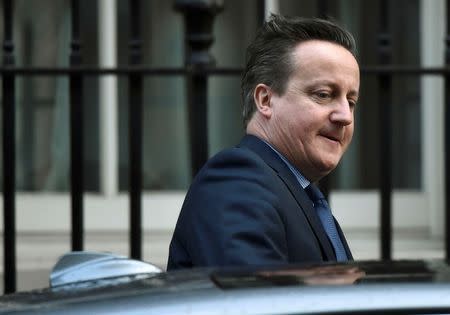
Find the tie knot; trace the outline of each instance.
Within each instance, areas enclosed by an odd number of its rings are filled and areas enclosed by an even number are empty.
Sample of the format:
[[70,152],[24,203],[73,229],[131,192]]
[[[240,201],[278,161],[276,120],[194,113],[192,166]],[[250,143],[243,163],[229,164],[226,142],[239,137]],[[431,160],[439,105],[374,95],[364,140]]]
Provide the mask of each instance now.
[[320,190],[313,184],[311,184],[305,188],[305,192],[307,193],[309,197],[314,203],[321,202],[325,200],[326,200],[324,196]]

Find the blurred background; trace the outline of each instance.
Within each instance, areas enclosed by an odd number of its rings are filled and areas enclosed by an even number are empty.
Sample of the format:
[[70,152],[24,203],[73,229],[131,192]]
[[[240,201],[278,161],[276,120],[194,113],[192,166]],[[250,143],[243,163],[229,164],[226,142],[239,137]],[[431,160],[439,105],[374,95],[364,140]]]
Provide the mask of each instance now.
[[[245,50],[262,21],[270,12],[308,17],[322,16],[334,19],[353,33],[357,42],[362,73],[361,96],[355,115],[355,133],[353,143],[339,166],[328,178],[331,205],[346,234],[356,259],[380,259],[380,183],[386,175],[380,165],[380,148],[389,142],[391,151],[393,258],[444,258],[444,78],[438,75],[393,73],[390,77],[390,98],[384,99],[375,68],[383,61],[384,48],[389,47],[389,64],[410,68],[445,67],[446,0],[408,0],[384,1],[337,0],[333,1],[305,0],[190,1],[142,0],[140,4],[141,66],[153,68],[184,68],[186,60],[185,26],[182,13],[175,10],[173,5],[199,2],[207,6],[218,4],[224,9],[213,17],[212,32],[214,40],[209,50],[218,68],[241,69],[244,65]],[[47,286],[48,271],[59,256],[70,250],[70,167],[69,80],[67,75],[43,75],[17,75],[15,89],[15,111],[17,260],[18,290]],[[129,255],[129,111],[129,81],[127,75],[85,75],[83,79],[83,150],[85,249],[107,251]],[[165,268],[170,237],[192,176],[186,82],[184,75],[144,75],[142,85],[142,195],[143,259]],[[71,2],[67,0],[14,0],[13,5],[13,35],[15,66],[20,67],[68,67],[71,50]],[[121,68],[129,65],[132,16],[128,0],[79,0],[79,11],[82,64],[102,68]],[[239,70],[231,75],[213,75],[207,78],[207,151],[209,156],[238,143],[244,132],[242,127]],[[382,123],[388,112],[392,127],[388,142],[383,136]],[[3,19],[0,15],[0,34],[4,34]],[[389,34],[387,47],[382,35]],[[3,10],[5,1],[0,1]]]

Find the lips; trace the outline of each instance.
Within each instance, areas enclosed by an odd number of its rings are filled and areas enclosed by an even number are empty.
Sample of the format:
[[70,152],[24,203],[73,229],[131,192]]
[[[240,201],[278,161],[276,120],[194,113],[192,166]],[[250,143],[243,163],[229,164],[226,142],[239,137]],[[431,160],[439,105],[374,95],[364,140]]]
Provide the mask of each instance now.
[[341,143],[340,142],[342,141],[342,137],[341,135],[331,134],[321,134],[321,136],[333,141]]

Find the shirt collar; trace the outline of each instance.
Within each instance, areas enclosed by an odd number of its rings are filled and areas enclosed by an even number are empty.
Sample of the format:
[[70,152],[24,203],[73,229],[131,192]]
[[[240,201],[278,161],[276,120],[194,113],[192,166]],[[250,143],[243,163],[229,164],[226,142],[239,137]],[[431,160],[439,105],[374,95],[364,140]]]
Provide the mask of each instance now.
[[310,185],[310,181],[305,178],[296,167],[295,167],[279,152],[270,144],[264,140],[260,139],[264,142],[279,156],[292,172],[303,189]]

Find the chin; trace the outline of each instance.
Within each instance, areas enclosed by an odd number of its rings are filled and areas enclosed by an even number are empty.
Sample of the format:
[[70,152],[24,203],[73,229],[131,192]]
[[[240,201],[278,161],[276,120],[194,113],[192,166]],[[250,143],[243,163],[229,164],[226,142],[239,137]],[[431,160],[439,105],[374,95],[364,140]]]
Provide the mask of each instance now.
[[324,157],[322,161],[324,166],[326,166],[326,168],[329,168],[334,169],[339,163],[342,157],[341,151],[340,153],[330,154],[329,155]]
[[330,161],[322,161],[320,170],[323,175],[324,176],[328,175],[331,172],[337,167],[339,160],[338,161],[334,160]]

